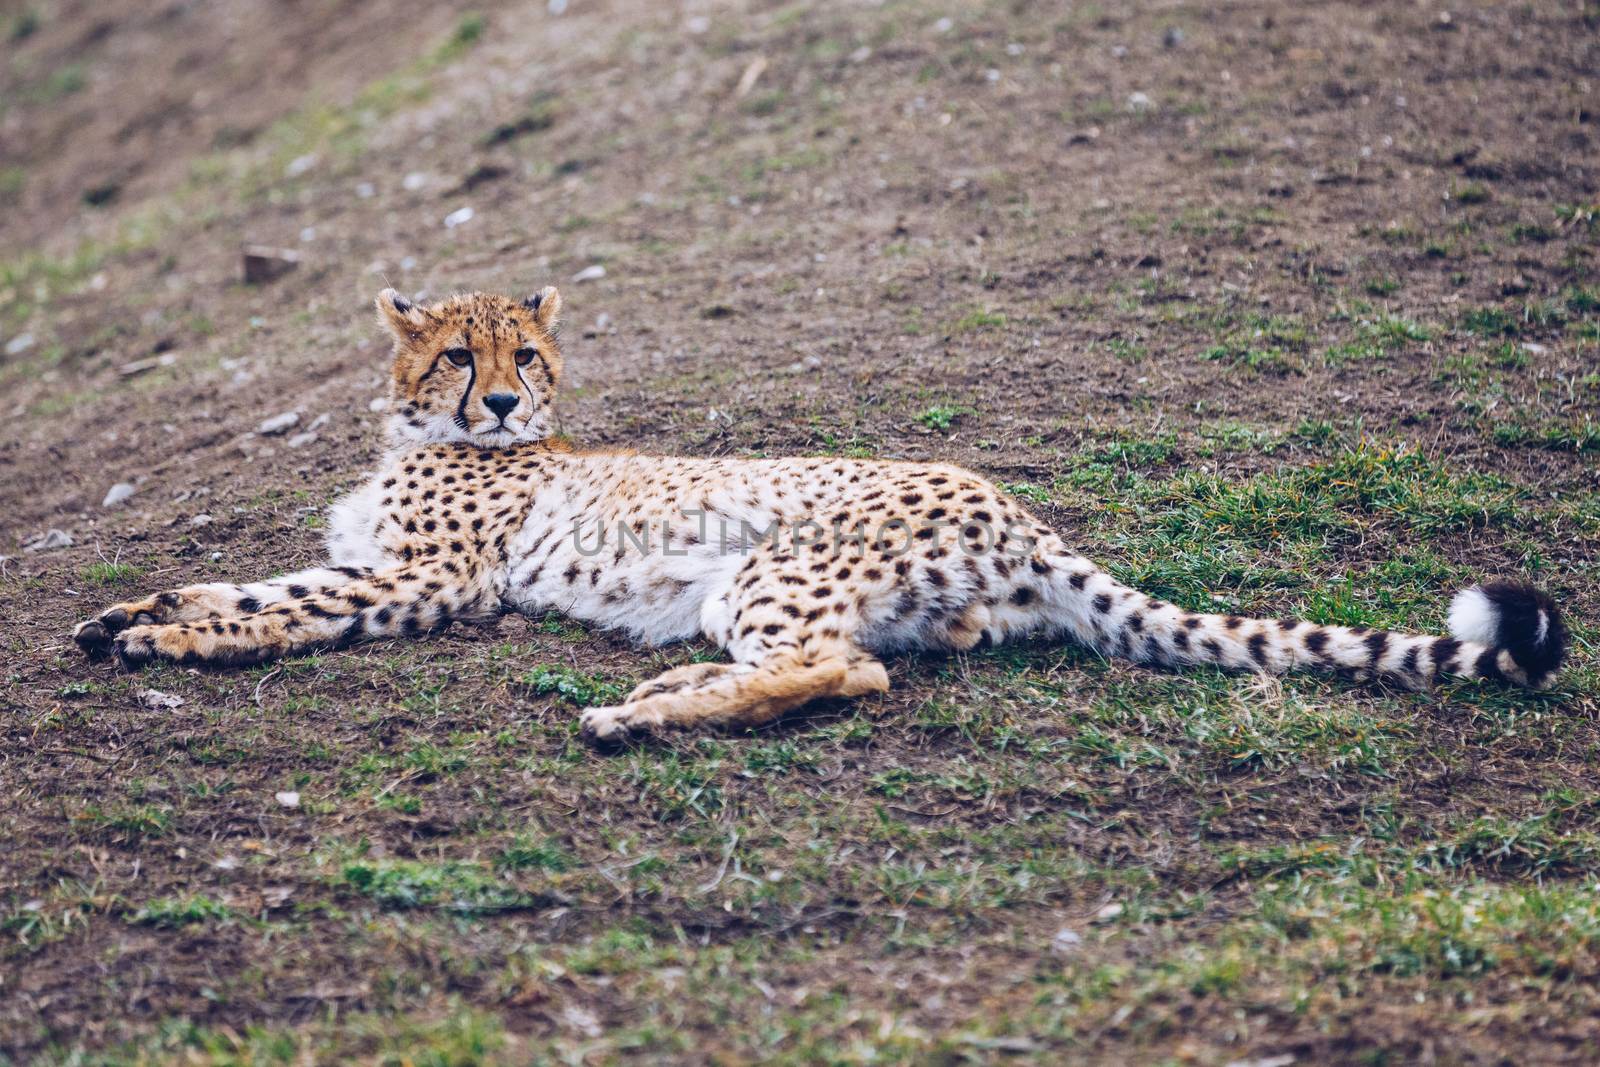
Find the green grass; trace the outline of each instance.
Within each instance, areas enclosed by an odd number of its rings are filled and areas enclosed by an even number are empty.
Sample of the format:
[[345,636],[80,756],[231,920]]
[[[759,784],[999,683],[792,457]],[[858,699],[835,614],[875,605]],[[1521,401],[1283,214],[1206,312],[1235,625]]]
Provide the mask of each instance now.
[[1330,347],[1324,355],[1326,365],[1338,367],[1353,360],[1373,359],[1399,352],[1432,340],[1432,331],[1417,322],[1400,316],[1388,315],[1377,315],[1358,321],[1352,338],[1344,343]]
[[1032,483],[1024,482],[1016,483],[1003,483],[1002,487],[1007,494],[1032,504],[1044,505],[1052,502],[1052,494],[1049,489]]
[[520,835],[495,858],[495,865],[501,869],[514,870],[525,870],[530,869],[557,872],[565,871],[573,867],[575,862],[557,840],[550,838],[535,840],[525,835]]
[[494,1015],[466,1009],[452,998],[443,1012],[349,1014],[333,1012],[298,1026],[248,1025],[241,1027],[207,1027],[182,1017],[167,1018],[149,1037],[114,1047],[103,1054],[85,1058],[76,1054],[48,1055],[38,1062],[69,1067],[111,1067],[126,1064],[183,1064],[198,1067],[288,1067],[311,1063],[366,1063],[390,1067],[477,1067],[510,1062],[502,1058],[507,1042],[502,1024]]
[[974,309],[951,323],[946,332],[952,335],[1002,328],[1007,325],[1008,319],[1005,314],[987,309]]
[[29,7],[16,13],[12,18],[7,33],[8,39],[14,43],[20,42],[34,35],[42,25],[42,19],[36,9]]
[[536,695],[558,695],[570,703],[582,707],[619,704],[632,687],[606,681],[595,675],[564,666],[541,666],[525,675],[521,681]]
[[1513,336],[1520,332],[1520,323],[1517,317],[1501,308],[1491,307],[1471,308],[1461,316],[1459,327],[1468,333],[1486,337]]
[[1501,423],[1492,427],[1491,435],[1496,444],[1511,447],[1530,447],[1553,451],[1587,452],[1600,449],[1600,423],[1592,416],[1586,415],[1580,418],[1569,421],[1534,424],[1524,423]]
[[81,91],[87,86],[87,69],[83,63],[71,63],[65,65],[53,67],[43,81],[32,86],[22,95],[36,104],[46,105],[56,103],[65,98]]
[[75,817],[74,821],[80,831],[93,837],[132,841],[163,836],[172,827],[173,811],[164,805],[119,804],[106,808],[91,806]]
[[447,40],[436,48],[431,57],[432,61],[437,64],[444,64],[459,58],[470,50],[480,41],[487,27],[486,21],[482,15],[475,13],[468,13],[461,16]]
[[925,410],[917,416],[917,421],[929,428],[941,432],[948,432],[957,420],[973,413],[972,409],[960,406],[936,405]]
[[84,582],[100,586],[110,586],[126,584],[142,577],[147,573],[148,568],[131,563],[108,561],[100,561],[86,566],[80,573]]
[[342,884],[386,908],[401,909],[428,908],[468,914],[529,907],[533,899],[479,864],[463,861],[430,862],[406,860],[374,860],[349,863],[342,868],[339,879]]
[[27,184],[27,173],[25,169],[17,166],[0,167],[0,205],[13,204],[19,199]]
[[[1414,451],[1361,447],[1316,463],[1274,471],[1243,480],[1190,471],[1164,480],[1143,475],[1138,466],[1094,461],[1068,473],[1059,484],[1063,494],[1092,509],[1106,511],[1111,524],[1106,533],[1117,554],[1113,572],[1145,591],[1199,608],[1212,608],[1214,595],[1271,589],[1309,591],[1306,569],[1324,566],[1340,548],[1363,542],[1391,542],[1414,551],[1426,537],[1495,527],[1514,528],[1524,519],[1523,493],[1511,484],[1488,475],[1462,475]],[[1326,610],[1337,617],[1334,586],[1304,602],[1309,611]],[[1144,448],[1146,461],[1163,456],[1161,448]],[[1109,504],[1100,495],[1109,489],[1116,495]]]
[[130,924],[163,927],[177,927],[227,921],[235,917],[231,907],[205,896],[195,895],[182,897],[166,897],[151,901],[126,918]]
[[1282,375],[1304,371],[1303,356],[1308,344],[1308,335],[1303,323],[1297,318],[1285,316],[1268,316],[1251,313],[1240,316],[1224,313],[1216,318],[1215,327],[1221,336],[1221,342],[1201,351],[1201,359],[1247,370]]

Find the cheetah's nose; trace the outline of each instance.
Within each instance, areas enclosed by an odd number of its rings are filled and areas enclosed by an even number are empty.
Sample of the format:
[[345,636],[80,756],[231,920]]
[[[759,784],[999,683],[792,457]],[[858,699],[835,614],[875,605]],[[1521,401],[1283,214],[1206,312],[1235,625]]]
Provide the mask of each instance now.
[[520,399],[514,394],[499,393],[488,395],[483,398],[484,405],[499,418],[502,422],[510,412],[516,408]]

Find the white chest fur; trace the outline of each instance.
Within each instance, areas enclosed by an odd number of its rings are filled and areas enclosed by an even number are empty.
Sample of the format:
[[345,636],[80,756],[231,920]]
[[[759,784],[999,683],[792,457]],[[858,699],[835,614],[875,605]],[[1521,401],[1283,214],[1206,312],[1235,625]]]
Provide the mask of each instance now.
[[382,516],[380,501],[383,495],[380,475],[373,475],[361,486],[335,503],[330,510],[327,543],[330,561],[337,566],[379,567],[391,562],[378,540],[377,529]]

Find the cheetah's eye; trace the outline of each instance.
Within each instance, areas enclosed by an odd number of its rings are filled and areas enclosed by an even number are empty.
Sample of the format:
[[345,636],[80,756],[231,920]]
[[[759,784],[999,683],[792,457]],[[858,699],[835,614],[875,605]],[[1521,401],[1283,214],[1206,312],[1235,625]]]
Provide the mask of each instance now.
[[537,354],[536,350],[530,347],[518,348],[514,353],[515,364],[522,367],[528,366],[534,359]]
[[449,349],[444,352],[445,357],[449,359],[451,363],[457,366],[464,367],[468,365],[472,362],[472,354],[470,350],[458,347]]

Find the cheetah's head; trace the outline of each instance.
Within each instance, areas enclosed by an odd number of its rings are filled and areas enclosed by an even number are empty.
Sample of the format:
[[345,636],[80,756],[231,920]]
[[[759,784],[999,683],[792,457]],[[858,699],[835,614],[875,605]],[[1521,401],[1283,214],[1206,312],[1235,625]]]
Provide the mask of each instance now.
[[455,441],[490,447],[546,438],[551,433],[551,407],[563,364],[555,336],[561,300],[554,286],[520,301],[492,294],[457,295],[433,304],[417,304],[387,288],[376,299],[380,320],[395,338],[390,434],[405,443]]

